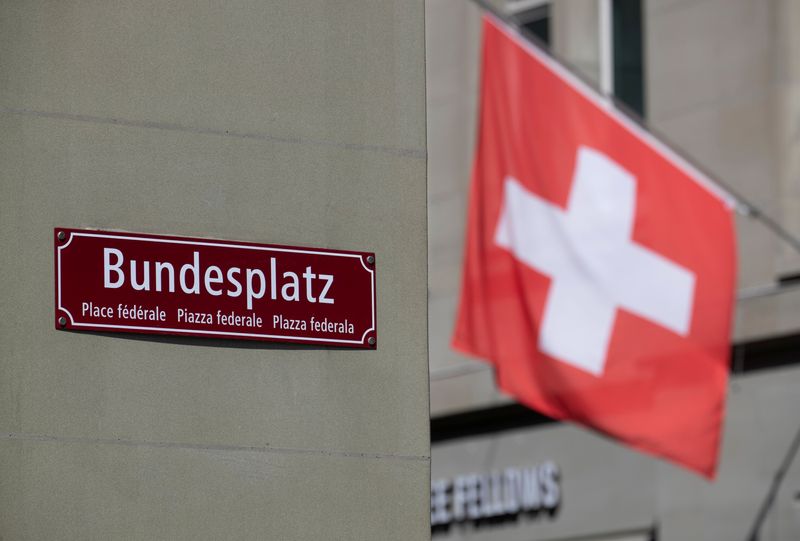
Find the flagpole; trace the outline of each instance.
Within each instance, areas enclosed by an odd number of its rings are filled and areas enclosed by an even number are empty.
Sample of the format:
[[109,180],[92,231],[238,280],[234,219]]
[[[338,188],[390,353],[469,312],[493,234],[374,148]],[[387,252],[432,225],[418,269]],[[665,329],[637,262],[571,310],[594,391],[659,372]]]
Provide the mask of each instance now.
[[[540,38],[505,14],[488,0],[470,0],[477,6],[514,30],[539,51],[556,61],[600,96],[609,101],[616,111],[624,116],[658,139],[684,160],[703,174],[715,185],[729,194],[736,204],[735,208],[738,214],[760,222],[767,229],[790,246],[796,252],[800,255],[800,238],[796,237],[762,209],[729,185],[710,174],[706,168],[699,164],[689,156],[677,145],[662,133],[652,127],[637,113],[633,111],[613,95],[604,93],[595,81],[590,80],[571,63],[552,51]],[[782,289],[779,283],[778,288]]]

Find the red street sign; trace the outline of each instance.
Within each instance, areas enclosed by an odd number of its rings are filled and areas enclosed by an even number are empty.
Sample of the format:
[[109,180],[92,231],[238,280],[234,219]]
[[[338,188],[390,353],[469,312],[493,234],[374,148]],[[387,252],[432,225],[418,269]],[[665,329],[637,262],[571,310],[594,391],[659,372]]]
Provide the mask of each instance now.
[[373,253],[282,246],[207,239],[56,228],[55,235],[55,270],[56,328],[69,329],[177,335],[316,344],[372,349],[376,342],[375,287],[375,262]]

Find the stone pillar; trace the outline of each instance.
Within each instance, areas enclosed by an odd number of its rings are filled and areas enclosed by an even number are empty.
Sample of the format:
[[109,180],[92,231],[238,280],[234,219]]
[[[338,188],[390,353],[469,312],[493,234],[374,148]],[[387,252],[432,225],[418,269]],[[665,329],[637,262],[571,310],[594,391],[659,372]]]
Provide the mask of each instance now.
[[[777,148],[777,172],[781,195],[781,222],[796,236],[800,236],[800,38],[796,31],[796,24],[800,17],[800,3],[793,0],[775,0],[773,18],[775,31],[773,35],[775,52],[774,59],[774,77],[776,138]],[[800,273],[800,255],[785,242],[778,271],[783,275]]]
[[571,0],[566,2],[551,2],[552,16],[551,22],[552,46],[555,54],[573,66],[583,75],[595,84],[599,84],[600,74],[599,23],[598,0]]

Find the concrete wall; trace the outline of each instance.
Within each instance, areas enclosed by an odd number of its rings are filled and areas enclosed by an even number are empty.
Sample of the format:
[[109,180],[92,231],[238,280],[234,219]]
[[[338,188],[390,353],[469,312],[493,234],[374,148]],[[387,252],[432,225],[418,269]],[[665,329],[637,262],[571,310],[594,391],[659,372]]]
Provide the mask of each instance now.
[[[423,539],[428,537],[429,440],[426,335],[426,160],[423,2],[143,1],[8,1],[0,4],[0,263],[0,307],[0,539]],[[56,226],[110,229],[334,248],[376,251],[379,342],[377,352],[54,331],[52,230]]]
[[467,198],[475,133],[479,67],[478,59],[480,44],[480,11],[472,2],[461,0],[427,0],[426,8],[428,132],[429,150],[428,168],[429,242],[429,335],[431,371],[431,414],[436,415],[509,400],[496,391],[491,374],[485,365],[456,354],[449,346],[459,294]]
[[561,58],[569,61],[571,66],[578,71],[591,82],[599,86],[600,82],[600,53],[598,45],[600,37],[600,31],[598,21],[600,9],[597,0],[572,0],[565,2],[551,2],[551,14],[552,50]]
[[[800,204],[797,158],[798,151],[796,89],[798,79],[796,66],[800,53],[790,27],[797,2],[734,0],[680,3],[667,0],[656,0],[646,3],[646,83],[649,112],[648,122],[676,146],[716,177],[729,185],[797,235],[800,231],[796,210]],[[797,254],[758,222],[748,217],[739,217],[738,229],[740,261],[739,284],[741,290],[771,285],[781,274],[796,273],[799,268]],[[800,293],[791,290],[779,295],[743,300],[737,307],[735,338],[743,340],[793,332],[800,328]]]
[[[773,61],[774,120],[776,124],[776,134],[777,172],[781,185],[781,218],[783,223],[795,233],[800,232],[800,124],[798,120],[800,116],[800,37],[796,31],[796,21],[800,20],[800,3],[792,0],[775,0],[771,14],[770,27],[776,30],[770,34],[774,50]],[[783,258],[780,268],[782,272],[796,273],[800,266],[800,255],[788,247],[784,247]]]

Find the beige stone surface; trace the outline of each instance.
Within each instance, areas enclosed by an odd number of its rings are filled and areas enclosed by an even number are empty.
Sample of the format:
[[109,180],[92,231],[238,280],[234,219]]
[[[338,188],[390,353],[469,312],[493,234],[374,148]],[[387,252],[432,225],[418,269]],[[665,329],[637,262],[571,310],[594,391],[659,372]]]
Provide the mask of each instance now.
[[[800,400],[797,387],[800,382],[800,369],[792,367],[779,370],[739,376],[729,389],[721,462],[717,480],[711,484],[690,473],[665,464],[657,464],[657,482],[659,499],[660,539],[678,540],[703,536],[709,539],[747,538],[770,488],[798,430],[797,416]],[[796,509],[795,501],[788,491],[795,491],[800,477],[800,469],[795,459],[782,485],[783,489],[773,503],[760,537],[764,539],[793,539],[797,536]]]
[[[14,345],[0,359],[7,370],[1,384],[9,390],[0,394],[0,418],[5,426],[31,433],[142,438],[147,440],[289,446],[420,455],[427,454],[427,391],[425,365],[425,319],[407,315],[425,312],[424,259],[412,255],[424,247],[424,161],[370,152],[199,135],[17,115],[1,115],[0,132],[20,135],[2,146],[5,186],[14,196],[0,202],[5,271],[14,278],[5,282],[3,301],[16,315],[2,326],[2,343]],[[103,228],[326,247],[376,250],[379,345],[377,352],[274,346],[213,340],[147,338],[57,331],[52,327],[52,229],[57,226]]]
[[551,26],[552,44],[553,52],[577,70],[592,83],[599,84],[600,76],[599,31],[598,21],[599,11],[597,0],[572,0],[564,2],[552,2]]
[[431,411],[433,416],[441,416],[466,412],[472,410],[504,405],[514,402],[511,397],[499,391],[491,367],[479,361],[463,359],[459,357],[453,366],[438,367],[431,370]]
[[[705,0],[701,2],[672,2],[660,0],[646,4],[646,26],[648,30],[647,79],[649,122],[676,147],[717,179],[734,190],[795,235],[799,233],[796,209],[800,208],[796,164],[798,141],[794,122],[796,105],[793,96],[799,55],[792,45],[791,12],[797,9],[796,2],[754,2],[746,0]],[[794,249],[765,227],[763,223],[750,217],[738,216],[737,221],[739,291],[748,298],[737,303],[733,338],[737,342],[796,332],[800,327],[800,313],[797,309],[797,294],[793,290],[750,299],[751,292],[774,285],[781,275],[796,272],[800,259]]]
[[[780,218],[783,225],[796,236],[800,236],[800,124],[798,120],[800,116],[800,38],[796,29],[796,21],[800,20],[800,3],[793,0],[780,0],[774,3],[772,22],[776,31],[772,33],[773,46],[775,51],[773,63],[774,83],[774,120],[776,124],[776,138],[777,170],[781,185],[781,207]],[[800,270],[800,254],[790,246],[784,245],[778,267],[781,274],[798,274]]]
[[263,133],[289,139],[302,139],[391,148],[425,153],[422,2],[332,2],[313,0],[291,2],[236,0],[225,2],[177,0],[51,2],[14,0],[0,5],[0,81],[0,106],[205,128],[216,128],[238,133]]
[[[749,531],[773,481],[775,473],[789,451],[798,428],[800,368],[785,368],[779,371],[767,371],[736,377],[729,390],[720,467],[717,479],[713,482],[667,462],[652,458],[590,431],[566,424],[548,424],[442,442],[433,447],[434,479],[449,478],[459,475],[491,473],[509,467],[526,468],[548,460],[558,465],[561,473],[562,503],[556,516],[552,518],[542,513],[480,528],[468,524],[453,528],[442,540],[519,541],[565,539],[624,539],[622,532],[645,531],[656,525],[659,539],[679,541],[698,538],[711,540],[744,539]],[[795,459],[788,471],[762,531],[762,539],[795,540],[797,529],[796,487],[800,479],[800,465]]]
[[[448,536],[441,536],[448,541],[474,540],[479,541],[506,541],[607,539],[597,534],[650,528],[650,513],[656,502],[657,494],[651,489],[656,481],[656,473],[651,459],[580,428],[564,425],[549,425],[504,432],[491,436],[441,443],[433,447],[434,478],[450,478],[471,473],[486,474],[508,468],[531,468],[549,460],[559,468],[561,504],[553,517],[544,512],[529,515],[524,513],[506,523],[492,524],[477,529],[469,523],[452,527]],[[604,468],[596,468],[595,464],[603,464]],[[609,539],[626,539],[610,536]]]
[[725,0],[675,1],[656,0],[644,3],[645,39],[653,46],[645,47],[648,107],[648,113],[652,121],[657,122],[728,101],[740,101],[744,97],[767,94],[771,74],[770,19],[770,2],[743,0]]
[[[163,2],[8,2],[0,4],[0,262],[5,277],[0,286],[0,351],[0,539],[426,539],[428,532],[429,417],[428,412],[424,15],[422,2],[215,2]],[[376,351],[196,339],[61,331],[53,329],[53,228],[58,226],[120,230],[376,252],[378,344]]]
[[428,119],[427,125],[429,146],[428,177],[435,180],[429,183],[428,193],[429,311],[429,342],[431,374],[431,411],[433,415],[459,410],[483,403],[483,396],[497,396],[491,380],[481,380],[475,383],[484,392],[475,392],[476,387],[466,385],[460,370],[474,368],[475,362],[456,353],[449,347],[460,284],[467,197],[474,143],[479,71],[480,11],[472,3],[459,0],[429,0],[426,4],[426,56]]
[[408,497],[428,484],[428,464],[424,461],[397,461],[316,453],[270,452],[241,449],[209,449],[175,446],[157,446],[128,442],[99,442],[92,440],[0,440],[0,529],[4,540],[47,540],[66,539],[107,541],[118,540],[295,540],[326,539],[405,540],[429,538],[427,497]]

